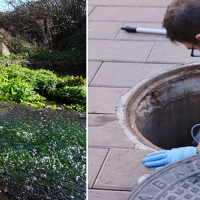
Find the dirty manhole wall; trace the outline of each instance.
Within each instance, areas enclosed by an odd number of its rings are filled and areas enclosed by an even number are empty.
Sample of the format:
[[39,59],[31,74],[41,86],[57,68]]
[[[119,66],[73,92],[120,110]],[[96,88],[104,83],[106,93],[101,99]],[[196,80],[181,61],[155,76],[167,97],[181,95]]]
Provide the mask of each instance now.
[[200,122],[200,63],[196,64],[191,64],[175,67],[158,73],[148,78],[141,84],[137,85],[126,106],[126,119],[129,127],[140,140],[147,145],[156,149],[162,148],[163,149],[169,149],[184,146],[191,146],[193,140],[190,133],[192,126]]

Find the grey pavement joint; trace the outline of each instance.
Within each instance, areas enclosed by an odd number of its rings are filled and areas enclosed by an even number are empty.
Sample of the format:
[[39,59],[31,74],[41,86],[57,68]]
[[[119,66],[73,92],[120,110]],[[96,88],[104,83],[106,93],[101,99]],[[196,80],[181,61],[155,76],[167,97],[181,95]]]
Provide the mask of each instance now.
[[148,6],[152,7],[150,6],[155,7],[166,7],[173,1],[171,0],[147,0],[149,1],[145,0],[139,0],[137,4],[135,5],[137,6],[141,6],[150,7]]
[[90,15],[93,10],[94,10],[95,6],[88,6],[88,15]]
[[89,40],[88,43],[89,50],[88,51],[88,59],[92,61],[102,61],[123,62],[145,62],[148,58],[150,52],[154,45],[154,42],[146,41],[139,41],[141,42],[135,41],[124,41],[104,40]]
[[121,191],[117,191],[101,190],[95,190],[89,189],[88,192],[88,199],[95,200],[119,200],[126,199],[130,196],[130,192]]
[[124,1],[118,0],[108,0],[110,1],[106,0],[89,0],[88,4],[91,5],[106,6],[128,6],[126,5],[131,6],[135,6],[136,4],[139,0],[122,0]]
[[88,148],[88,158],[89,156],[88,165],[88,171],[90,172],[90,176],[88,176],[88,188],[91,188],[93,186],[94,182],[97,177],[97,175],[99,172],[102,165],[107,154],[109,150],[107,149],[100,149],[94,148],[96,149]]
[[161,70],[175,66],[174,64],[169,65],[163,64],[156,64],[136,63],[120,63],[108,62],[104,62],[100,69],[99,69],[98,73],[93,80],[90,85],[90,86],[101,87],[99,86],[108,87],[122,87],[123,84],[123,87],[131,88],[136,84],[152,74]]
[[89,87],[88,90],[88,110],[89,114],[93,114],[97,113],[102,114],[115,114],[115,106],[118,102],[119,101],[121,96],[128,91],[128,88],[117,88],[99,87]]
[[180,44],[174,44],[170,42],[162,41],[157,41],[149,57],[148,62],[159,63],[170,63],[183,64],[194,62],[196,62],[200,60],[198,57],[190,57],[191,52],[183,45],[179,43]]
[[121,27],[123,27],[124,22],[95,22],[91,21],[88,26],[88,37],[92,39],[115,39],[119,32]]
[[151,174],[155,172],[155,170],[151,168],[147,168],[142,164],[142,160],[150,151],[133,150],[129,149],[111,149],[109,152],[107,157],[100,172],[94,185],[94,188],[99,188],[121,190],[130,191],[137,186],[139,182],[141,177],[145,174],[146,176]]
[[95,115],[89,114],[88,117],[88,147],[107,148],[115,147],[116,148],[130,148],[134,149],[134,145],[123,132],[121,128],[120,129],[119,124],[115,115]]
[[87,75],[88,85],[89,85],[92,80],[100,67],[102,63],[100,62],[94,62],[90,61],[89,63],[88,61],[88,77]]
[[109,7],[101,6],[103,7],[99,6],[95,8],[95,9],[90,15],[88,19],[91,20],[116,22],[116,21],[127,22],[156,22],[161,23],[164,16],[164,14],[166,10],[166,8],[158,7],[159,8],[151,7],[129,7],[131,6],[124,7],[118,6],[120,7],[108,6]]

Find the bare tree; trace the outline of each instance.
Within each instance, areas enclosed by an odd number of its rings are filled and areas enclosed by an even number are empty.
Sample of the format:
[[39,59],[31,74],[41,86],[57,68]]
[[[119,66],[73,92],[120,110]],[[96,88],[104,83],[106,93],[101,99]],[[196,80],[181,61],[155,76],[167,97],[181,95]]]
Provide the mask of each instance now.
[[57,42],[63,40],[71,35],[74,29],[76,29],[78,23],[81,19],[85,19],[86,0],[36,0],[38,1],[30,0],[5,0],[8,5],[12,8],[9,12],[0,13],[0,27],[8,31],[11,36],[20,39],[22,39],[30,43],[35,44],[46,47],[53,48]]

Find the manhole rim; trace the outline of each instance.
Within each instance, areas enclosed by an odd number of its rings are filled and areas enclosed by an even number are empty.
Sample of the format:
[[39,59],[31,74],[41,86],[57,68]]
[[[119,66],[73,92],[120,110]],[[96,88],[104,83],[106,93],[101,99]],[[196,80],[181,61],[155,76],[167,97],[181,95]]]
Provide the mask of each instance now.
[[[129,102],[133,95],[137,93],[142,88],[150,82],[152,82],[171,73],[172,74],[182,70],[186,71],[187,69],[192,67],[200,69],[200,62],[193,62],[195,63],[190,63],[177,66],[162,70],[159,71],[145,78],[134,86],[126,93],[122,95],[118,103],[115,108],[116,115],[120,126],[130,141],[135,145],[135,149],[140,150],[149,150],[154,151],[161,150],[161,148],[155,145],[149,141],[143,136],[142,135],[137,128],[138,127],[134,127],[134,132],[131,130],[127,122],[126,112]],[[139,139],[138,134],[142,137],[142,141]]]

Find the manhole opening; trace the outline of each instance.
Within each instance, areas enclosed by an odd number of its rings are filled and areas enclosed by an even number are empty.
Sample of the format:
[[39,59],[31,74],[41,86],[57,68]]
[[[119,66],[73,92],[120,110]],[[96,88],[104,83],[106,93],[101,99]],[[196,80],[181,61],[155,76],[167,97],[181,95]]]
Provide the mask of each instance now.
[[[157,147],[164,149],[168,149],[185,146],[191,146],[193,139],[191,136],[191,129],[195,124],[200,123],[200,74],[199,65],[193,65],[195,66],[189,65],[185,65],[167,70],[162,73],[158,73],[158,76],[149,77],[144,83],[144,84],[137,88],[130,98],[126,108],[126,119],[129,127],[138,138],[144,143],[154,148]],[[197,127],[194,133],[198,131]]]

